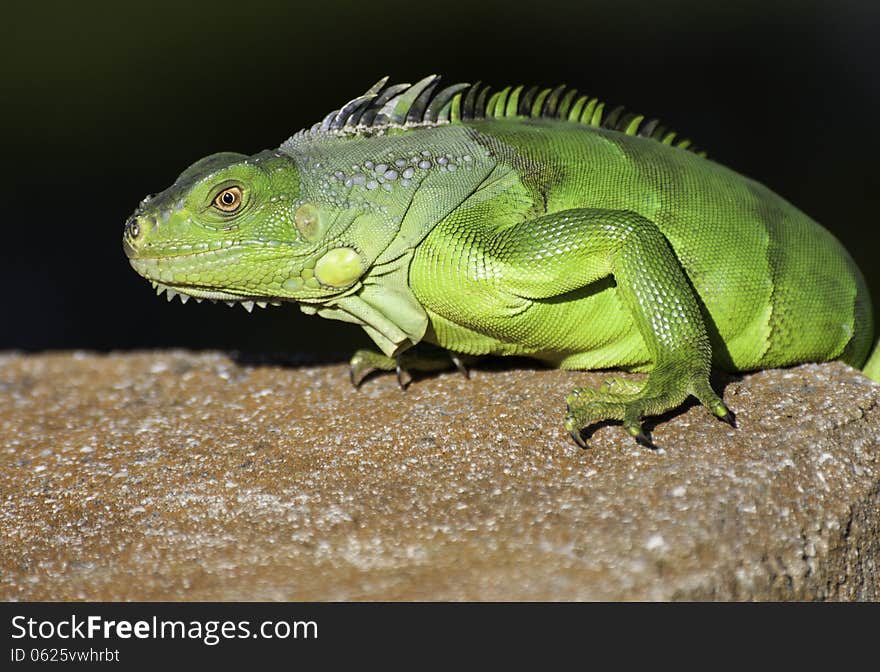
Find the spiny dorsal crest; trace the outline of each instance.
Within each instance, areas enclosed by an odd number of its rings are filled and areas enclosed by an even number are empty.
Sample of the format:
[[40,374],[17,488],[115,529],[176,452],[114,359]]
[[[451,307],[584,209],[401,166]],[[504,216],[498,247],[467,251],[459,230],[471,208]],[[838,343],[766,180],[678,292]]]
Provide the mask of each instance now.
[[384,77],[364,93],[328,115],[305,133],[364,134],[372,130],[403,129],[495,118],[543,118],[556,119],[653,139],[659,142],[705,156],[705,152],[697,150],[688,139],[680,138],[656,119],[628,112],[621,105],[606,112],[606,104],[597,98],[579,94],[576,89],[561,85],[555,88],[512,86],[493,92],[491,87],[478,82],[473,84],[459,83],[441,88],[439,75],[431,75],[411,85],[407,83],[388,85],[388,76]]

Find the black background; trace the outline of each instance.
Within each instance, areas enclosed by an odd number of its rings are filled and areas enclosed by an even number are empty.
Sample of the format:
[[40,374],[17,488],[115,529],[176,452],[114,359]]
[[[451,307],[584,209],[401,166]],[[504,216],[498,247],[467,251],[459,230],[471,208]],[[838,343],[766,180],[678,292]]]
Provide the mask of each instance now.
[[216,347],[271,352],[341,353],[368,342],[357,326],[302,316],[292,305],[247,315],[241,308],[164,302],[129,268],[120,243],[123,222],[143,195],[163,189],[192,161],[221,149],[251,153],[273,147],[388,74],[398,81],[414,81],[429,73],[443,73],[447,82],[481,80],[497,85],[566,83],[616,104],[660,118],[708,150],[711,157],[768,185],[837,234],[867,275],[875,299],[880,296],[880,271],[874,267],[880,193],[877,165],[880,155],[879,2],[673,1],[426,2],[395,0],[267,3],[217,0],[209,3],[38,2],[3,6],[0,117],[3,137],[0,347],[33,350],[52,348]]

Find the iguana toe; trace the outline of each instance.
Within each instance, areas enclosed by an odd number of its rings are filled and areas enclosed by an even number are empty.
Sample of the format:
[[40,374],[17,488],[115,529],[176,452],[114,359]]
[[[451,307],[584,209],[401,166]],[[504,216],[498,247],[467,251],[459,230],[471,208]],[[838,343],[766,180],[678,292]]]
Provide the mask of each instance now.
[[691,393],[717,418],[736,428],[735,418],[729,409],[719,396],[712,390],[707,380],[700,379],[694,382]]
[[609,392],[629,394],[638,394],[644,386],[645,382],[626,378],[621,378],[614,377],[605,380],[599,388],[599,392]]
[[349,362],[349,373],[351,382],[354,387],[359,387],[362,382],[373,372],[378,370],[385,371],[394,371],[397,367],[397,362],[392,358],[386,356],[380,353],[368,350],[359,350],[354,353]]

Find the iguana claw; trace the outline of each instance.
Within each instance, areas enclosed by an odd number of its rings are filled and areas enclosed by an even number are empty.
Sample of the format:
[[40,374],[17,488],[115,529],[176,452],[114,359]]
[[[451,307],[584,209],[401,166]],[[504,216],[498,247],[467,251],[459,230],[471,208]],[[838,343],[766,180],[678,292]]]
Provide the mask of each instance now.
[[458,371],[467,379],[469,379],[469,370],[465,366],[460,356],[454,353],[449,353],[451,360]]
[[587,449],[589,446],[583,438],[580,431],[575,429],[569,429],[569,434],[574,442],[582,449]]
[[722,421],[728,424],[733,428],[737,428],[736,420],[734,415],[729,409],[725,414],[721,416],[716,416]]
[[401,389],[405,391],[412,381],[412,377],[408,370],[401,366],[398,358],[398,360],[395,368],[396,372],[397,381]]
[[564,425],[569,434],[572,439],[580,448],[585,449],[589,447],[582,435],[582,430],[574,417],[571,413],[571,406],[568,404],[568,412],[564,421]]
[[657,450],[658,446],[652,442],[652,441],[646,433],[642,431],[635,436],[636,444],[649,448],[653,450]]

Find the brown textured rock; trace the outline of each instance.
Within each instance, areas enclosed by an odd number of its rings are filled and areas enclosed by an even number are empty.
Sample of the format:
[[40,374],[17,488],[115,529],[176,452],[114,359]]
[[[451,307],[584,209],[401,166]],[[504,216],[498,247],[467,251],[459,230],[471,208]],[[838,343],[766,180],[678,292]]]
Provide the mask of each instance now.
[[878,599],[880,595],[880,389],[841,363],[758,373],[727,383],[724,396],[738,417],[738,430],[713,420],[696,405],[657,424],[652,435],[660,450],[639,447],[617,426],[598,429],[588,451],[572,446],[561,427],[564,392],[576,384],[599,384],[602,374],[523,369],[477,370],[469,381],[453,373],[418,380],[405,394],[388,375],[352,390],[342,365],[306,367],[240,364],[222,353],[166,352],[100,355],[77,353],[0,356],[0,597],[7,600],[386,600],[411,599],[540,600],[597,599]]

